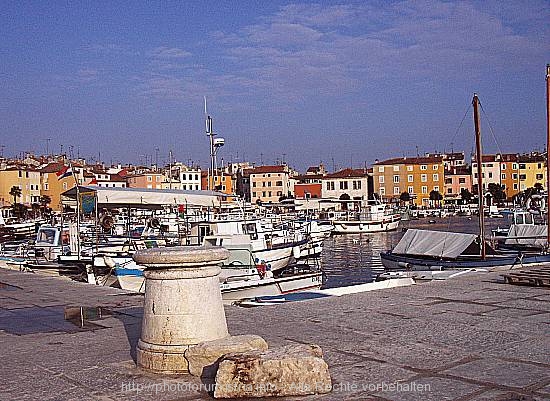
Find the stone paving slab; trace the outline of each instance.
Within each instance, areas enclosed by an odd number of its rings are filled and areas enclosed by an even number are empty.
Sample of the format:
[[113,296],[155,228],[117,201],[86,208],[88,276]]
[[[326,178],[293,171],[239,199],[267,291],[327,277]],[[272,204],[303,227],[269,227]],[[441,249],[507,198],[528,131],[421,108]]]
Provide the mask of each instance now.
[[[303,397],[304,400],[515,400],[550,400],[550,291],[546,289],[502,284],[497,273],[482,276],[421,284],[414,286],[251,309],[231,307],[225,308],[231,334],[257,334],[265,338],[271,346],[314,343],[322,347],[334,381],[334,392],[324,395]],[[143,297],[117,290],[43,276],[0,270],[0,292],[0,342],[3,359],[0,377],[0,399],[21,400],[189,400],[212,399],[198,379],[188,376],[175,377],[151,375],[135,367],[135,348],[140,335]],[[76,320],[65,320],[68,308],[83,307],[92,314],[99,306],[105,309],[100,318],[90,319],[82,328]]]

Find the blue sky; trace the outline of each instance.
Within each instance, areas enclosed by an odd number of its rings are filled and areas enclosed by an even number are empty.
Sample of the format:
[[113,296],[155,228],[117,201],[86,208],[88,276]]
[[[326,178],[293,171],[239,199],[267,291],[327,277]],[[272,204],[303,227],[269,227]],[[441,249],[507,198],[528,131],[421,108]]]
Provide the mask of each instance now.
[[207,166],[209,144],[204,133],[203,96],[207,96],[215,130],[227,141],[218,155],[226,161],[243,160],[271,163],[283,158],[298,170],[323,161],[329,169],[372,164],[374,160],[434,151],[463,150],[470,154],[474,144],[471,109],[461,124],[474,92],[478,92],[486,114],[482,114],[485,151],[520,152],[545,148],[545,66],[550,60],[550,2],[546,1],[335,1],[311,2],[198,0],[149,2],[97,1],[92,2],[4,1],[0,20],[0,142],[7,156],[26,151],[45,152],[48,137],[50,149],[73,146],[74,153],[115,162],[139,162],[150,156],[166,162],[170,148],[179,161],[193,160]]

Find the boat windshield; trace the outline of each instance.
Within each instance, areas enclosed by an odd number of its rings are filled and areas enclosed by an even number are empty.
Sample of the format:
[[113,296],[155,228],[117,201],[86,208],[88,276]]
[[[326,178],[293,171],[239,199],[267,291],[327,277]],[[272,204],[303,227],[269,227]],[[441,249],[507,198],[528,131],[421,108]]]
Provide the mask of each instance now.
[[38,243],[52,245],[57,245],[56,242],[56,236],[57,230],[53,228],[40,228],[37,234],[37,237],[36,242]]

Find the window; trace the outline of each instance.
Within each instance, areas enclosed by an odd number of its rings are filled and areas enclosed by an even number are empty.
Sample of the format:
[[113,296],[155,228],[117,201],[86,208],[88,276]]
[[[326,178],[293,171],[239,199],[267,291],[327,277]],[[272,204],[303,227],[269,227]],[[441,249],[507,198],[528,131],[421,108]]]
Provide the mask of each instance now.
[[506,179],[506,174],[502,173],[501,175],[501,179]]
[[335,183],[333,182],[331,182],[331,190],[335,190]]
[[427,186],[422,186],[421,190],[422,194],[427,194],[428,192]]
[[515,172],[512,176],[514,180],[517,180],[518,176],[517,172],[516,174]]
[[423,170],[427,170],[427,165],[421,165],[421,168],[419,169]]
[[378,170],[380,173],[384,173],[384,166],[380,166],[379,165]]
[[326,190],[330,190],[331,182],[326,182]]
[[493,178],[493,173],[492,172],[488,172],[488,178]]
[[148,182],[152,182],[152,176],[147,176],[147,180]]
[[256,197],[256,192],[253,192],[252,195],[252,197]]
[[452,184],[452,178],[445,178],[445,184]]
[[183,190],[187,190],[187,185],[184,184],[183,186]]
[[542,180],[543,178],[543,174],[536,174],[536,180]]
[[198,174],[195,174],[195,180],[199,180],[199,178]]
[[181,175],[182,179],[181,177],[182,181],[187,179],[186,176],[186,174],[183,174]]
[[[277,196],[282,196],[282,191],[278,191],[277,194]],[[306,195],[308,195],[307,193]]]
[[413,172],[413,167],[414,166],[411,165],[407,166],[407,171],[411,172],[412,170]]
[[266,192],[264,191],[263,190],[262,195],[265,199],[266,195]]
[[268,183],[268,187],[271,187],[272,186],[272,182],[270,180]]
[[394,192],[393,190],[394,195],[399,195],[400,193],[400,187],[394,187]]
[[408,192],[409,194],[413,194],[414,192],[414,187],[412,186],[408,186]]
[[268,196],[271,197],[272,195],[272,191],[268,191]]
[[357,182],[357,188],[359,191],[362,187],[361,181],[359,179]]
[[276,184],[276,186],[283,186],[283,182],[281,181],[277,181]]
[[253,187],[256,187],[256,183],[255,180],[252,184]]
[[382,183],[380,184],[384,183],[384,176],[379,176],[379,183]]
[[[491,168],[493,167],[493,164],[491,163],[485,165],[488,167]],[[483,167],[483,164],[482,165]]]
[[340,181],[340,190],[347,190],[348,188],[348,182],[346,181]]
[[433,190],[439,192],[439,186],[434,186]]
[[393,171],[399,171],[399,165],[394,165],[393,167]]
[[433,165],[433,170],[438,170],[438,167],[440,166],[436,165]]
[[518,165],[515,163],[512,164],[512,169],[515,170],[517,170],[518,169]]
[[427,182],[427,174],[422,174],[421,177],[421,182]]
[[452,194],[452,188],[448,188],[447,190],[447,194]]
[[44,190],[47,190],[45,191],[49,190],[49,183],[44,183]]
[[502,171],[503,170],[506,170],[506,164],[503,163],[501,166]]
[[513,184],[513,189],[516,190],[518,189],[518,184],[516,183]]
[[466,179],[462,177],[460,178],[459,179],[459,184],[464,184],[466,181]]
[[520,180],[526,180],[526,174],[520,174],[519,176]]
[[152,189],[152,184],[147,184],[147,189]]
[[266,182],[264,182],[266,181],[262,182],[262,187],[265,187],[266,186]]
[[541,163],[538,163],[537,167],[538,165],[538,169],[541,169],[542,167]]
[[64,181],[63,185],[62,185],[64,190],[67,190],[67,183],[65,182]]
[[526,169],[526,164],[522,163],[519,164],[519,169]]
[[381,196],[385,195],[385,189],[384,187],[380,187],[379,191],[380,195],[383,195]]
[[434,181],[439,181],[439,178],[437,173],[433,174],[433,181],[436,182]]
[[399,183],[399,175],[394,175],[393,178],[393,182],[395,183]]
[[414,178],[413,175],[409,175],[407,176],[408,182],[414,182]]
[[195,190],[199,190],[199,186],[197,185],[195,185]]
[[353,181],[353,190],[357,190],[357,181]]

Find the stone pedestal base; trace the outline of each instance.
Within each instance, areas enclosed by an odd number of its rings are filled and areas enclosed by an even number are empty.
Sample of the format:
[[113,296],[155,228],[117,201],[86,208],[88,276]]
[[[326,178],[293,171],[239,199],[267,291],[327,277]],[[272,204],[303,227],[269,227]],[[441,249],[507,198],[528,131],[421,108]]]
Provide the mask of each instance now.
[[160,346],[152,344],[139,340],[137,348],[137,365],[143,369],[156,373],[167,374],[184,374],[189,373],[189,365],[184,353],[188,350],[189,346],[164,345]]

